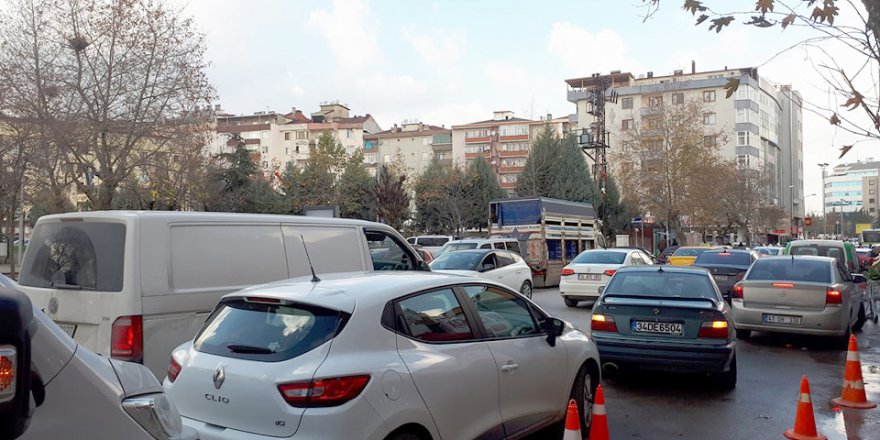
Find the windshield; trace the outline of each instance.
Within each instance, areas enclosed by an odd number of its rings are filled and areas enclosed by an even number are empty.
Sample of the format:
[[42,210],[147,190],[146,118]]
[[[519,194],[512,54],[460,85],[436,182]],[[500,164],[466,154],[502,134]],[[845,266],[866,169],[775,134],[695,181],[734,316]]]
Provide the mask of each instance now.
[[695,260],[694,265],[726,265],[749,266],[751,263],[751,254],[746,253],[724,252],[704,252]]
[[432,270],[476,270],[477,266],[485,254],[473,252],[448,252],[436,258],[429,264]]
[[450,240],[446,237],[418,237],[417,242],[418,245],[424,246],[437,247],[442,246]]
[[682,298],[702,298],[717,299],[716,291],[707,274],[685,273],[680,273],[668,271],[635,271],[633,272],[619,272],[614,276],[604,292],[605,295],[636,296],[652,296]]
[[572,260],[572,264],[623,264],[627,254],[626,252],[602,251],[585,251]]
[[791,258],[779,258],[777,259],[760,259],[755,262],[745,278],[749,280],[790,281],[810,282],[827,283],[831,281],[831,265],[826,261],[820,261]]
[[880,230],[866,230],[861,232],[861,243],[880,243]]
[[800,245],[792,246],[790,250],[790,255],[801,255],[822,256],[831,257],[839,260],[840,261],[845,261],[845,254],[843,245],[837,246],[830,246],[810,244],[811,245]]

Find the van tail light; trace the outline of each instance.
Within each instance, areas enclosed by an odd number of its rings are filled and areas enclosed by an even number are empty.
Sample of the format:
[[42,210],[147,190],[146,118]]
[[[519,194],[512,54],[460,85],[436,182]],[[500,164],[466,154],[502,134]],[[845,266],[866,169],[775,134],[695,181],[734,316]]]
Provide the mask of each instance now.
[[826,304],[842,304],[842,292],[838,290],[835,290],[829,287],[826,291]]
[[118,318],[113,322],[111,330],[111,357],[117,359],[125,361],[139,362],[143,362],[143,323],[141,315],[134,315],[130,316],[122,316]]
[[616,324],[612,316],[601,314],[593,314],[591,321],[591,330],[596,331],[617,332]]
[[4,346],[0,348],[0,402],[5,402],[14,398],[16,391],[16,380],[17,370],[16,349],[11,346]]
[[298,382],[277,385],[281,395],[288,404],[295,407],[329,407],[341,405],[355,398],[363,391],[370,379],[369,374],[343,377],[318,379],[310,381]]
[[611,277],[612,276],[616,273],[616,270],[610,269],[603,271],[603,275]]
[[733,286],[733,292],[736,297],[740,299],[743,299],[744,295],[744,288],[742,284],[738,283]]
[[706,321],[701,324],[698,336],[700,338],[727,338],[729,335],[729,326],[727,321],[723,320],[717,320],[713,321]]
[[176,379],[183,367],[175,360],[172,355],[170,362],[167,373],[167,377],[172,384]]
[[574,275],[575,273],[575,271],[573,269],[569,268],[563,268],[561,271],[560,275],[563,276],[567,276]]

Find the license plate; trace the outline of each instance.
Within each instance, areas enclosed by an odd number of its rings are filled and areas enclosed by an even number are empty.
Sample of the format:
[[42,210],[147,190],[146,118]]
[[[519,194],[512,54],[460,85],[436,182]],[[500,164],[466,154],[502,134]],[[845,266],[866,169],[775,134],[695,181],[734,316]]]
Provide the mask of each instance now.
[[660,322],[640,321],[634,321],[632,324],[632,329],[634,332],[645,333],[669,335],[683,335],[683,323]]
[[578,279],[581,280],[598,281],[602,278],[600,274],[578,274]]
[[725,275],[714,275],[714,279],[717,281],[727,281],[731,278],[729,276]]
[[75,324],[55,323],[70,336],[73,337],[76,330],[76,326]]
[[767,314],[763,314],[762,317],[764,323],[775,324],[800,326],[802,323],[802,317],[800,316],[783,315]]

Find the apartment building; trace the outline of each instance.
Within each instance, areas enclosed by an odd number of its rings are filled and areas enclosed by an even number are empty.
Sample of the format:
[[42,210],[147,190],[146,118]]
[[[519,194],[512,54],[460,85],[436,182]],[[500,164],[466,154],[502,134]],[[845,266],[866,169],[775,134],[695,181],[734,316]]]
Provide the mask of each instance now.
[[536,120],[517,118],[512,111],[495,111],[492,119],[460,125],[453,125],[452,130],[452,158],[455,163],[466,166],[475,158],[481,155],[489,161],[501,187],[510,194],[514,192],[519,174],[523,169],[528,158],[532,141],[548,123],[561,137],[571,130],[573,118],[565,117],[553,119],[552,115]]
[[452,130],[444,127],[426,124],[416,121],[403,121],[401,125],[395,124],[389,130],[363,135],[363,145],[364,161],[373,176],[380,164],[389,163],[400,157],[409,174],[414,176],[420,174],[429,163],[436,156],[444,166],[451,167],[452,163]]
[[[691,73],[676,70],[672,75],[656,76],[651,72],[634,77],[632,73],[617,71],[604,75],[597,74],[587,77],[566,80],[568,88],[568,100],[576,105],[577,128],[589,128],[594,121],[590,96],[598,83],[606,81],[617,95],[617,102],[606,103],[606,127],[610,149],[619,148],[623,141],[623,132],[657,114],[659,108],[695,100],[703,104],[703,122],[706,127],[706,141],[717,144],[722,157],[735,160],[741,165],[763,171],[772,181],[767,195],[771,203],[793,212],[793,216],[798,223],[804,217],[802,107],[802,97],[789,86],[777,84],[759,75],[757,68],[728,69],[698,72],[692,62]],[[732,77],[741,81],[734,95],[727,99],[725,87]],[[707,135],[720,131],[727,134],[727,142]]]
[[325,102],[320,104],[320,110],[308,117],[300,110],[293,108],[287,115],[271,111],[259,112],[249,115],[233,115],[220,112],[216,118],[216,135],[215,143],[212,147],[213,152],[226,151],[235,144],[229,138],[228,134],[240,134],[247,148],[253,152],[253,157],[268,176],[280,171],[290,162],[302,167],[308,159],[310,150],[324,132],[330,132],[345,148],[349,155],[363,146],[365,134],[381,132],[381,128],[371,115],[351,116],[349,108],[345,105],[337,102]]
[[824,193],[825,212],[855,212],[864,209],[867,214],[875,216],[880,212],[878,204],[880,197],[878,192],[880,176],[880,163],[871,158],[867,160],[845,164],[839,164],[832,169],[830,174],[824,176]]

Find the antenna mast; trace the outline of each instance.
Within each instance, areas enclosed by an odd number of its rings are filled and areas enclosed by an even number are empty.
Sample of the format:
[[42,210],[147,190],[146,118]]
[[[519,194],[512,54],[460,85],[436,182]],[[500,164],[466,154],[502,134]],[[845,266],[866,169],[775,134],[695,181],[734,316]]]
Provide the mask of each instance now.
[[300,234],[302,243],[305,251],[306,256],[308,261],[312,276],[311,282],[316,283],[322,281],[316,274],[312,263],[310,257],[303,234]]

